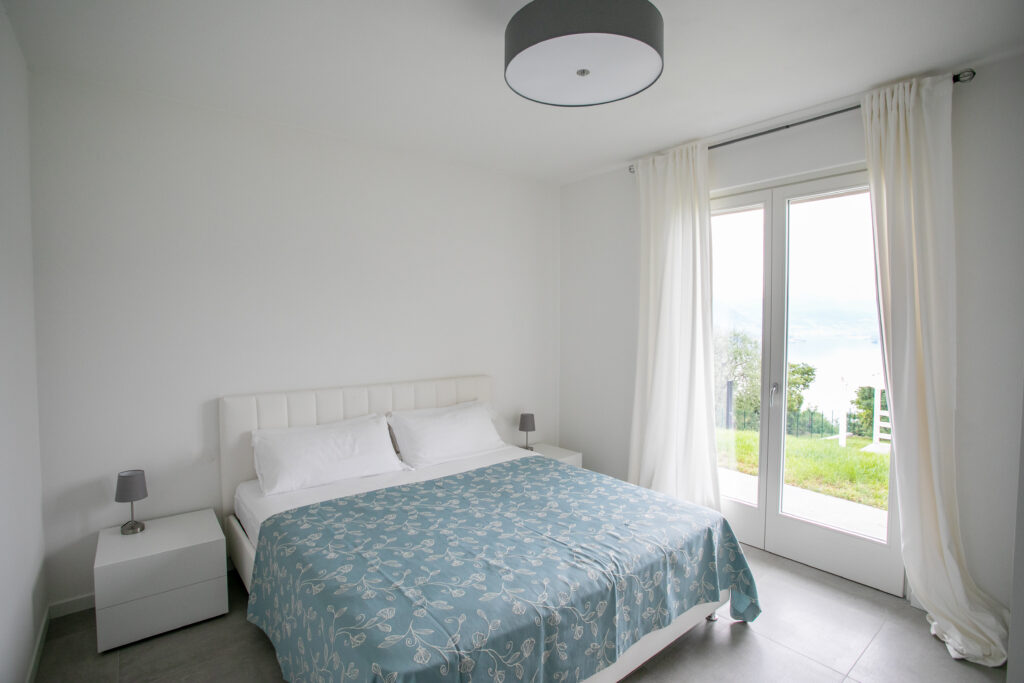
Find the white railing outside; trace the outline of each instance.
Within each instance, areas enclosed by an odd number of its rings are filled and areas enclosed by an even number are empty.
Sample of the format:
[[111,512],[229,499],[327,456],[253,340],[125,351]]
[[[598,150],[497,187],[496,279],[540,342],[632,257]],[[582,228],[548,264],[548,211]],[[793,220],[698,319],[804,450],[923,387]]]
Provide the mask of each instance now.
[[887,410],[881,410],[881,398],[884,388],[876,386],[874,390],[873,425],[873,444],[879,444],[883,441],[891,442],[891,425],[890,412]]

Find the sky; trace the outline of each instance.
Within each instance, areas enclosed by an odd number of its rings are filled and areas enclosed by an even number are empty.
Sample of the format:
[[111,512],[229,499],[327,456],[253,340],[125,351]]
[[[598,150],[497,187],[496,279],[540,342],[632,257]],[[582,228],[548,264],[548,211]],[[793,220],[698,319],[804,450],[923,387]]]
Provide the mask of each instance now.
[[[804,407],[818,407],[828,416],[847,410],[858,386],[882,384],[881,349],[879,339],[869,196],[866,190],[857,193],[790,202],[788,216],[788,362],[811,364],[817,371],[816,380],[804,394]],[[764,230],[763,209],[759,207],[713,216],[712,225],[714,321],[716,332],[739,329],[760,339],[762,328]]]

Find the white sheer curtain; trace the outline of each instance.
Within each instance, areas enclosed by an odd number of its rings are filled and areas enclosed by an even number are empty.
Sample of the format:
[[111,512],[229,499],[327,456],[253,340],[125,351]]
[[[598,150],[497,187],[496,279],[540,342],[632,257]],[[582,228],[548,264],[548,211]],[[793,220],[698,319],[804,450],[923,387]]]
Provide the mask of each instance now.
[[719,504],[713,406],[713,350],[712,327],[710,215],[707,181],[707,145],[692,143],[635,163],[641,199],[641,296],[636,379],[628,481],[718,510]]
[[907,81],[865,94],[862,103],[875,234],[876,265],[884,363],[893,428],[892,439],[902,535],[902,552],[911,589],[928,612],[932,633],[943,640],[952,656],[996,667],[1006,661],[1008,611],[981,591],[969,576],[959,528],[956,486],[955,418],[957,390],[956,279],[951,137],[952,78],[947,76]]

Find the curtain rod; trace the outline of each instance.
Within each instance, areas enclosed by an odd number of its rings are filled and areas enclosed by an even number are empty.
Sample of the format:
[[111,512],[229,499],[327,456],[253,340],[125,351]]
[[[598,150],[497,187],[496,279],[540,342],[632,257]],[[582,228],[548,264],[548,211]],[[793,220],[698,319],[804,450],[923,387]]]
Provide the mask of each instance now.
[[[844,108],[773,128],[717,143],[709,146],[707,149],[711,150],[773,133],[852,111],[861,108],[860,103]],[[953,84],[970,82],[976,75],[975,69],[966,69],[952,75]],[[628,168],[630,173],[635,173],[635,164],[630,164]]]

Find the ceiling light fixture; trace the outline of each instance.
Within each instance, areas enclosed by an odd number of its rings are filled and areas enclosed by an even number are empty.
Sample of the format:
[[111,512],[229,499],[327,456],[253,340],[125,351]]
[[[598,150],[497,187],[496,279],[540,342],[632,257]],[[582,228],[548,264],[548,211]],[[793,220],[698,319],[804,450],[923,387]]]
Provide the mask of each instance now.
[[597,105],[631,97],[652,85],[662,73],[664,23],[660,11],[649,0],[533,0],[512,17],[505,31],[505,79],[510,88],[523,97],[541,103],[568,107]]

